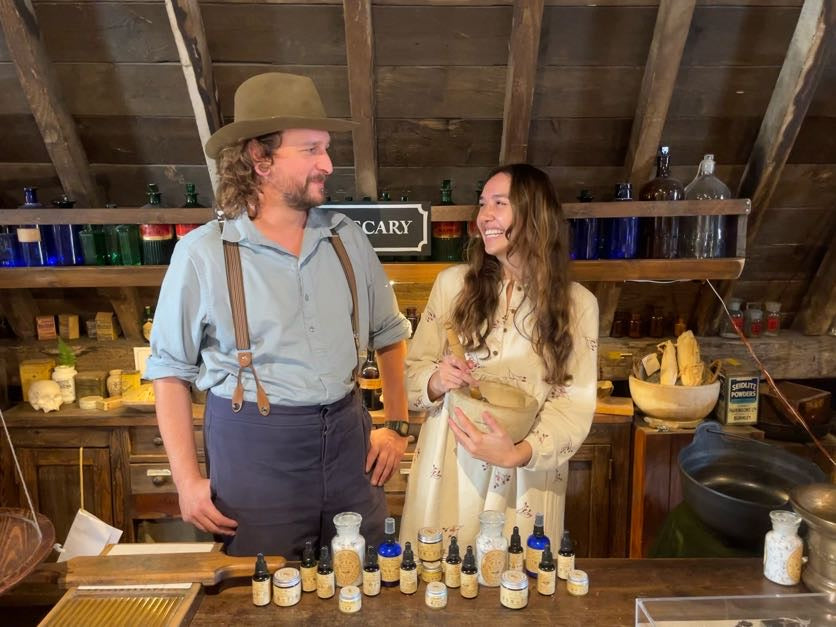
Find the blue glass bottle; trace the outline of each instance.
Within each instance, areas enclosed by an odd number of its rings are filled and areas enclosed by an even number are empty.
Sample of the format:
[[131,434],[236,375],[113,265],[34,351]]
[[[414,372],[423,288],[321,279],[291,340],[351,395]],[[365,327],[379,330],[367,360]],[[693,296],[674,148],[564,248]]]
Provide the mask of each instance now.
[[17,235],[17,230],[15,226],[2,225],[0,228],[0,267],[18,267],[23,265],[19,250]]
[[[57,224],[47,228],[51,230],[52,242],[57,265],[83,265],[84,261],[80,237],[81,225]],[[61,209],[70,209],[74,207],[75,201],[68,198],[65,193],[60,199],[53,200],[53,205]],[[52,251],[48,251],[48,256],[52,256]]]
[[[50,245],[52,240],[50,230],[38,224],[28,224],[18,226],[17,231],[18,244],[23,266],[36,267],[47,265],[56,265],[56,256],[49,257],[48,252],[51,248],[54,252],[54,247]],[[42,208],[42,204],[37,199],[37,188],[27,186],[24,190],[25,202],[19,208],[26,209]]]
[[[608,221],[608,237],[607,258],[612,259],[631,259],[636,258],[638,251],[639,229],[639,217],[623,217],[621,218],[613,218]],[[618,202],[632,201],[632,185],[628,182],[616,184],[614,200]]]
[[528,537],[527,542],[525,562],[525,569],[528,575],[535,578],[537,577],[539,564],[541,560],[543,551],[547,545],[550,545],[550,539],[544,534],[544,515],[541,513],[536,513],[535,518],[535,522],[532,534]]
[[[579,218],[570,221],[570,235],[571,239],[570,254],[571,259],[583,260],[598,259],[598,218]],[[580,194],[577,198],[579,202],[584,203],[592,202],[593,198],[588,190],[581,190]]]
[[381,585],[388,587],[399,586],[400,570],[402,551],[401,545],[395,540],[395,520],[392,516],[385,519],[385,525],[384,529],[385,535],[384,540],[378,548],[378,552],[381,577]]

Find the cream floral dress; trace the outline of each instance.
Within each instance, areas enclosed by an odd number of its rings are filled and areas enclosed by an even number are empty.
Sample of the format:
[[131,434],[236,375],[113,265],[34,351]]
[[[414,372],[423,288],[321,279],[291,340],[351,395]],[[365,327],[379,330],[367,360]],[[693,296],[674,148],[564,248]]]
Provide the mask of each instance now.
[[[463,554],[465,545],[474,544],[479,530],[479,514],[485,510],[499,510],[506,514],[505,535],[509,537],[513,526],[518,525],[523,542],[532,531],[535,513],[544,512],[546,534],[556,543],[562,534],[569,461],[590,432],[596,399],[598,326],[598,306],[595,297],[581,285],[572,282],[570,321],[574,345],[567,369],[573,380],[567,385],[550,385],[544,382],[544,365],[529,341],[532,325],[529,300],[524,300],[522,288],[515,285],[506,311],[505,298],[500,298],[499,311],[487,339],[488,350],[466,354],[476,364],[473,377],[517,386],[538,400],[541,409],[527,438],[534,454],[526,467],[506,469],[472,458],[457,442],[447,423],[448,411],[443,398],[431,403],[427,394],[427,384],[447,348],[445,325],[464,280],[467,266],[460,265],[439,273],[406,358],[409,407],[429,412],[416,446],[410,473],[399,540],[415,543],[418,530],[426,525],[443,528],[445,548],[451,535],[456,535]],[[503,297],[508,286],[507,280],[501,287]]]

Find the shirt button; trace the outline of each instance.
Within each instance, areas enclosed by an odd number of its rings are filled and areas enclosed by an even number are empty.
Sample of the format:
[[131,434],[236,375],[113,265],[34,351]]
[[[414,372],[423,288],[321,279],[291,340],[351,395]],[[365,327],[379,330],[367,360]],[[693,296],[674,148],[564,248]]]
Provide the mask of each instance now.
[[494,350],[493,352],[492,350],[492,354],[495,356],[499,355],[498,354],[498,351]]
[[309,326],[309,330],[312,334],[314,332],[314,328],[312,325],[310,328]]
[[306,300],[304,301],[309,301],[310,297],[309,298],[309,294],[305,294],[304,299]]

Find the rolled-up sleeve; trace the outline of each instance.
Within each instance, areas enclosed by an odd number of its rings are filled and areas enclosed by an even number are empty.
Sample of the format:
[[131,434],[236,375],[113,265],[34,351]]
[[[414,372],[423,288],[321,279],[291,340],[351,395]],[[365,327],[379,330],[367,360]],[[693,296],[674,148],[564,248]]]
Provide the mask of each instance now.
[[145,378],[151,380],[167,377],[174,377],[193,383],[200,372],[200,354],[203,332],[208,315],[206,308],[201,297],[201,285],[205,285],[192,258],[188,254],[188,249],[178,244],[162,283],[151,335],[151,355],[147,361]]
[[367,288],[368,292],[370,315],[370,330],[369,345],[376,350],[409,338],[411,329],[410,323],[400,311],[394,291],[374,250],[362,235],[369,270]]
[[524,469],[534,471],[553,470],[565,463],[575,454],[584,441],[591,427],[596,403],[597,390],[598,306],[594,296],[584,291],[589,296],[581,302],[572,303],[582,312],[576,320],[573,333],[573,350],[570,357],[568,373],[573,377],[568,385],[554,385],[526,440],[530,444],[532,451],[531,459]]

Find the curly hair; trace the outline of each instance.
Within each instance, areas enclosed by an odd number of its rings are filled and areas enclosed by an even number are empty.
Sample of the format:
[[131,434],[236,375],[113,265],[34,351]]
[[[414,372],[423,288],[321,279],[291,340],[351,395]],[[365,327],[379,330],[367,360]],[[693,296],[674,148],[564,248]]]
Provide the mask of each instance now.
[[250,153],[249,146],[253,145],[262,159],[268,159],[272,162],[272,155],[281,144],[282,134],[278,132],[251,139],[240,141],[225,147],[221,151],[216,162],[218,178],[216,201],[217,206],[228,220],[239,216],[246,210],[250,218],[255,218],[259,211],[258,187],[259,183],[254,161]]
[[[545,363],[547,384],[564,384],[572,379],[567,370],[567,363],[572,350],[572,339],[569,328],[568,227],[556,192],[548,176],[542,171],[528,164],[511,164],[498,167],[490,173],[489,178],[501,173],[509,174],[511,181],[509,198],[513,213],[507,254],[522,262],[524,297],[531,302],[531,314],[534,318],[533,337],[529,337],[536,353]],[[467,350],[487,350],[486,340],[499,304],[503,271],[499,259],[486,253],[482,238],[477,234],[468,243],[468,265],[463,288],[455,301],[452,316],[452,326],[465,340],[462,344]],[[514,313],[514,325],[526,337],[518,320]]]

